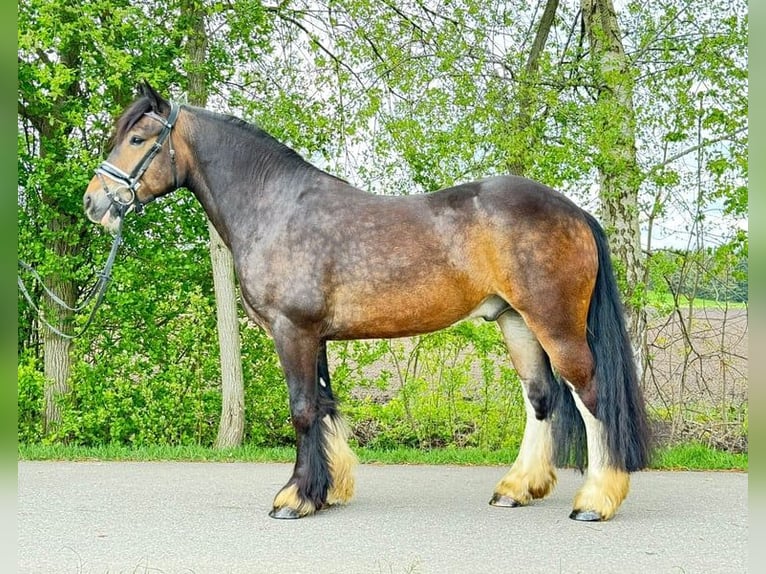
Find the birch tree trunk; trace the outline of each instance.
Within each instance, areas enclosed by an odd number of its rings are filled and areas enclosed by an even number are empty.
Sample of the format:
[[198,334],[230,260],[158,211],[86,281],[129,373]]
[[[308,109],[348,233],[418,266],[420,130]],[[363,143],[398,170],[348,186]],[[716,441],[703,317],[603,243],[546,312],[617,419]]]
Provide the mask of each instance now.
[[209,219],[210,249],[216,299],[217,327],[219,340],[222,383],[222,410],[218,433],[215,443],[216,448],[232,447],[241,445],[244,433],[244,390],[235,281],[232,256]]
[[634,79],[632,67],[625,54],[621,39],[621,34],[612,0],[582,0],[582,17],[589,44],[596,83],[598,87],[594,136],[600,180],[600,196],[601,218],[607,230],[612,251],[625,299],[629,333],[637,356],[637,364],[643,373],[645,357],[646,314],[642,302],[644,293],[643,272],[645,263],[641,249],[640,238],[638,195],[640,175],[636,158],[635,115],[633,104]]
[[[214,283],[222,385],[222,412],[214,447],[221,448],[240,446],[244,435],[244,389],[239,328],[233,260],[229,250],[210,221],[208,227],[210,238],[210,252]],[[188,18],[189,28],[186,44],[186,51],[189,58],[188,73],[188,92],[190,104],[203,107],[207,104],[208,91],[205,78],[207,43],[204,8],[199,0],[185,0],[181,5],[182,14]]]
[[[62,415],[60,404],[61,398],[70,392],[69,381],[71,362],[71,340],[64,338],[50,330],[47,326],[41,325],[43,345],[43,365],[45,381],[44,392],[43,432],[46,436],[53,433],[61,423]],[[51,220],[49,227],[54,236],[51,247],[56,261],[60,262],[65,261],[73,255],[73,249],[61,235],[74,224],[69,217],[60,213]],[[74,280],[65,278],[61,272],[54,272],[45,278],[46,287],[69,306],[74,307],[77,289]],[[46,321],[62,332],[71,332],[73,313],[57,305],[46,294],[42,307]],[[43,139],[53,139],[53,131],[48,121],[40,121],[40,134]],[[57,211],[61,209],[53,200],[46,198]],[[45,158],[44,146],[41,146],[41,158]]]

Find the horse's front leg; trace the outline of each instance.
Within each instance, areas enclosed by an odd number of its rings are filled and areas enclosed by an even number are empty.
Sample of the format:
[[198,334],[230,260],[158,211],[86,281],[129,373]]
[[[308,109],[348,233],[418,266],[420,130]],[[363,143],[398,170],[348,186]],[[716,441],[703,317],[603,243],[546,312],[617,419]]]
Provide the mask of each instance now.
[[325,410],[329,413],[322,417],[323,426],[324,450],[328,462],[331,480],[331,485],[327,500],[327,504],[345,504],[353,497],[355,485],[353,472],[358,460],[348,444],[349,429],[343,417],[337,409],[337,404],[332,392],[326,348],[324,340],[320,345],[317,364],[320,404],[326,405]]
[[351,472],[355,459],[346,442],[346,428],[338,413],[330,385],[324,342],[300,330],[283,328],[274,331],[274,340],[289,387],[291,418],[296,435],[296,461],[291,478],[275,497],[270,516],[276,518],[298,518],[312,514],[329,504],[349,501],[353,493],[353,478]]

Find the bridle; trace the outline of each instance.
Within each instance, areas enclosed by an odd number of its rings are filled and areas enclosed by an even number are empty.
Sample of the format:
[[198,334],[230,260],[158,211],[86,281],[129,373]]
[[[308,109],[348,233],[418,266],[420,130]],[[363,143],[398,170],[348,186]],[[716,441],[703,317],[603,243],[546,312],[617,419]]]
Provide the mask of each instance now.
[[[154,112],[149,112],[144,115],[161,123],[163,127],[152,146],[129,174],[107,161],[103,161],[96,170],[96,174],[106,195],[117,208],[121,217],[133,210],[140,214],[144,206],[155,199],[154,195],[143,201],[139,200],[137,192],[141,185],[141,179],[153,160],[167,140],[169,148],[169,154],[173,176],[174,188],[179,188],[177,173],[175,151],[172,144],[171,132],[179,112],[179,105],[171,101],[168,119]],[[128,200],[124,200],[107,186],[103,176],[108,177],[125,187],[130,193]]]
[[[46,286],[42,278],[33,267],[19,259],[19,267],[32,274],[35,279],[41,283],[43,289],[53,303],[71,312],[78,312],[84,310],[91,300],[96,299],[85,325],[78,331],[72,334],[63,332],[45,319],[41,310],[32,297],[20,276],[18,278],[18,287],[38,316],[39,320],[53,332],[63,338],[70,340],[82,336],[94,320],[96,312],[103,300],[105,292],[110,280],[111,270],[116,258],[117,251],[122,239],[122,217],[133,210],[140,214],[144,205],[156,199],[153,195],[144,201],[138,200],[137,191],[141,185],[142,177],[167,140],[172,171],[174,189],[179,187],[174,149],[172,143],[171,133],[179,112],[179,105],[170,102],[171,109],[167,119],[154,112],[143,114],[161,123],[162,128],[156,140],[130,174],[125,172],[107,161],[102,162],[95,171],[106,195],[117,208],[120,215],[113,243],[103,271],[97,274],[99,278],[88,291],[84,301],[75,307],[69,305]],[[105,181],[104,175],[130,190],[130,196],[127,201],[122,199],[116,191],[110,190]]]

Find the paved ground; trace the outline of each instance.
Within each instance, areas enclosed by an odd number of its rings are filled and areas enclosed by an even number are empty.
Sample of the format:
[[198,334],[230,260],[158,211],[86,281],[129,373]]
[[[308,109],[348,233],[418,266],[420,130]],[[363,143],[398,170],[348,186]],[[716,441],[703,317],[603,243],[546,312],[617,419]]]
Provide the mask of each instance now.
[[361,466],[357,473],[357,498],[346,508],[333,508],[314,517],[297,521],[278,521],[266,517],[273,495],[289,475],[290,465],[231,463],[166,463],[18,462],[17,524],[18,528],[17,566],[19,572],[62,573],[351,573],[355,574],[434,573],[579,573],[746,573],[748,554],[747,473],[648,472],[633,474],[631,495],[611,522],[590,524],[568,520],[571,500],[582,478],[573,471],[560,471],[558,489],[547,499],[522,509],[500,509],[487,505],[493,486],[505,470],[495,467]]

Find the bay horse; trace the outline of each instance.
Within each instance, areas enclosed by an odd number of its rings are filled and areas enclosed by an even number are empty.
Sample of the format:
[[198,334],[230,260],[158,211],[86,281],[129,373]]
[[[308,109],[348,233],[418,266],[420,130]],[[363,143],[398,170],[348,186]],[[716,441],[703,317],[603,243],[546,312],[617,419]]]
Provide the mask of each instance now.
[[256,126],[240,119],[167,100],[145,82],[138,97],[116,121],[109,156],[98,168],[83,197],[87,218],[114,231],[128,213],[183,186],[192,192],[231,251],[246,313],[272,337],[288,384],[291,420],[296,436],[296,458],[291,477],[275,497],[270,517],[299,518],[353,498],[355,456],[347,443],[348,431],[331,390],[326,341],[410,336],[439,330],[469,317],[497,321],[522,387],[527,418],[518,457],[494,489],[490,504],[502,507],[524,506],[549,494],[556,483],[555,465],[573,460],[585,474],[585,482],[576,494],[570,518],[585,521],[609,520],[627,496],[630,472],[647,467],[651,452],[647,420],[605,234],[595,218],[558,192],[538,182],[514,176],[496,176],[425,194],[386,196],[367,193],[318,168]]

